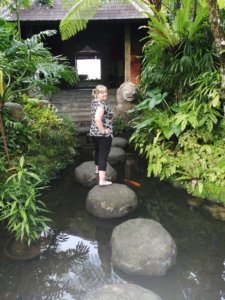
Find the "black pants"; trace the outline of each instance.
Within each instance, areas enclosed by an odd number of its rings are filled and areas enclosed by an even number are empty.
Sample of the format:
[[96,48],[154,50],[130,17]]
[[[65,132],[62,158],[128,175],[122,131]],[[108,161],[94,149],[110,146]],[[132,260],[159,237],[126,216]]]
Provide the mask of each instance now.
[[92,140],[94,145],[95,151],[95,155],[94,159],[95,161],[95,165],[98,165],[100,171],[106,171],[107,163],[108,156],[110,151],[112,142],[112,138],[111,136],[107,137],[102,136],[92,136]]

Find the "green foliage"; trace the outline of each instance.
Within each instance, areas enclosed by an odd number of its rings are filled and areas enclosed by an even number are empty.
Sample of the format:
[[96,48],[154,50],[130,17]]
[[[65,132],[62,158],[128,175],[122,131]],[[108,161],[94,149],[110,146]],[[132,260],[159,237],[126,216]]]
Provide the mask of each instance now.
[[0,19],[0,38],[1,42],[0,47],[0,55],[2,55],[1,52],[10,47],[12,43],[14,36],[17,36],[17,32],[15,28],[16,28],[15,24],[13,23],[8,23]]
[[[223,114],[220,101],[220,94],[221,78],[219,61],[208,21],[207,6],[203,1],[183,0],[180,8],[174,12],[169,2],[169,12],[165,7],[159,12],[154,10],[154,15],[148,14],[149,20],[148,26],[149,32],[145,39],[143,67],[141,77],[141,92],[143,101],[132,110],[135,116],[132,123],[135,130],[129,141],[134,143],[140,153],[148,159],[147,176],[156,176],[163,180],[169,180],[182,186],[189,192],[194,195],[225,204],[225,165],[223,156],[225,135]],[[224,11],[220,10],[221,18],[224,27]]]
[[74,159],[77,149],[75,128],[71,121],[65,118],[59,118],[56,114],[56,108],[50,105],[40,105],[38,100],[28,99],[24,107],[28,123],[33,136],[28,144],[27,153],[29,161],[32,161],[34,165],[40,166],[50,175],[54,171],[56,172],[68,166]]
[[41,232],[46,229],[47,223],[51,220],[45,216],[48,211],[42,201],[37,198],[41,195],[39,191],[43,189],[40,185],[42,180],[25,165],[24,159],[23,155],[20,159],[19,164],[14,170],[9,170],[15,172],[7,180],[3,186],[0,197],[0,220],[6,222],[6,225],[9,232],[15,235],[16,240],[25,241],[30,245],[31,242],[36,240]]
[[74,35],[78,32],[86,28],[87,26],[88,21],[94,16],[98,8],[100,8],[107,1],[95,0],[81,0],[76,2],[74,1],[68,0],[64,0],[63,3],[64,7],[68,9],[69,7],[69,11],[65,17],[61,20],[60,25],[60,30],[62,38],[62,40],[64,40],[68,39]]
[[[10,155],[12,160],[12,164],[16,164],[18,159],[22,154],[26,155],[27,162],[32,163],[38,174],[40,169],[44,172],[43,176],[50,176],[54,173],[57,173],[71,163],[72,163],[77,152],[77,145],[75,128],[71,121],[65,118],[61,118],[56,115],[56,110],[54,106],[43,104],[37,99],[31,99],[26,97],[24,100],[24,107],[25,117],[22,121],[14,120],[4,109],[4,116],[5,132]],[[5,169],[5,162],[4,147],[2,139],[0,139],[0,153],[3,158],[2,161],[2,169]]]
[[54,0],[39,0],[42,5],[47,5],[45,6],[53,7],[54,4]]
[[114,135],[119,135],[131,130],[131,117],[128,113],[122,112],[121,113],[116,115],[113,119],[113,129]]
[[20,96],[21,92],[31,94],[33,93],[41,95],[46,95],[56,90],[62,79],[71,84],[75,83],[78,79],[77,75],[72,67],[69,66],[67,61],[64,57],[58,56],[53,56],[49,50],[44,45],[42,41],[47,36],[53,36],[56,32],[52,30],[42,32],[25,40],[18,40],[16,37],[10,38],[14,33],[11,27],[11,32],[7,23],[6,23],[2,25],[0,34],[3,39],[3,44],[5,48],[2,47],[0,54],[0,60],[1,70],[3,71],[5,83],[5,91],[3,97],[3,101],[12,101]]
[[[37,239],[49,220],[46,216],[47,210],[44,203],[40,200],[41,184],[46,183],[62,169],[72,162],[76,153],[76,139],[74,126],[69,120],[60,118],[56,115],[56,109],[51,105],[36,99],[30,99],[26,94],[35,93],[39,98],[43,94],[47,94],[54,90],[62,78],[69,83],[74,83],[77,78],[73,70],[62,57],[53,57],[50,52],[41,41],[46,35],[50,36],[55,33],[50,31],[42,33],[24,41],[19,40],[14,34],[14,28],[5,23],[0,26],[0,37],[4,39],[0,46],[0,62],[1,66],[0,75],[0,100],[2,105],[6,101],[19,101],[22,105],[26,116],[20,121],[13,118],[4,106],[2,114],[5,130],[6,139],[10,154],[10,176],[7,180],[8,174],[7,170],[9,166],[4,151],[3,139],[0,140],[0,221],[4,221],[9,232],[14,234],[17,240],[25,241],[29,244]],[[27,156],[25,165],[23,155]],[[4,73],[4,83],[1,77]]]
[[[225,183],[225,167],[223,155],[224,127],[224,121],[221,112],[216,106],[214,97],[208,97],[208,102],[202,102],[196,99],[188,99],[185,101],[168,105],[165,98],[158,88],[148,93],[151,96],[132,109],[139,114],[133,121],[135,131],[129,141],[134,143],[136,149],[148,159],[147,176],[153,175],[158,177],[162,180],[170,180],[174,182],[179,181],[187,190],[187,191],[196,195],[206,195],[205,187],[214,182],[216,190],[220,186],[222,190]],[[216,200],[225,203],[225,198]],[[202,99],[201,94],[198,98]]]
[[193,80],[203,72],[211,72],[219,68],[218,60],[215,49],[212,44],[213,39],[207,23],[207,7],[199,4],[197,7],[196,17],[193,17],[193,0],[182,0],[181,7],[178,11],[177,9],[174,20],[166,11],[157,12],[153,15],[147,14],[150,20],[148,24],[149,34],[145,37],[146,42],[143,49],[144,53],[144,57],[141,78],[141,87],[144,94],[150,89],[158,85],[165,91],[168,91],[172,98],[171,100],[180,100],[183,94],[190,91],[190,85]]

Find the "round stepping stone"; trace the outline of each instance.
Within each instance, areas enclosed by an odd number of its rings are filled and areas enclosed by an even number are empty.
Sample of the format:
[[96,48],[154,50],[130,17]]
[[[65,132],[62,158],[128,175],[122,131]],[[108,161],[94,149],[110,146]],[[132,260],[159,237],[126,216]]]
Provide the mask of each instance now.
[[101,300],[99,299],[106,300],[138,300],[161,300],[161,298],[156,294],[151,291],[137,285],[131,284],[107,284],[97,288],[96,289],[89,292],[84,296],[83,300]]
[[111,148],[108,158],[109,163],[113,165],[118,163],[125,162],[126,154],[125,156],[125,151],[123,149],[116,147],[111,147]]
[[125,148],[128,142],[127,139],[119,137],[114,137],[112,141],[112,147]]
[[111,239],[112,251],[112,263],[121,270],[127,273],[137,275],[148,275],[159,276],[164,275],[167,271],[175,265],[176,257],[176,245],[170,234],[165,230],[161,224],[153,220],[140,218],[129,220],[114,228]]
[[89,191],[86,201],[86,209],[93,215],[102,218],[110,219],[122,217],[126,215],[137,208],[138,202],[137,197],[134,191],[125,185],[121,184],[114,183],[113,185],[107,186],[102,187],[96,186]]
[[[82,163],[82,164],[75,168],[75,179],[77,183],[80,183],[86,186],[92,187],[93,186],[97,184],[98,184],[98,175],[95,175],[95,165],[94,161],[89,161]],[[113,167],[108,163],[107,162],[106,176],[111,178],[111,181],[116,181],[117,175],[117,173]]]

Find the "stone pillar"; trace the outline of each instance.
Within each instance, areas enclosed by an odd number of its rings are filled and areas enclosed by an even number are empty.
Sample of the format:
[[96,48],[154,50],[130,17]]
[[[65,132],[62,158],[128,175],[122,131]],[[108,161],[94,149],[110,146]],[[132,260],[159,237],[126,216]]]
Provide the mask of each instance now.
[[124,52],[125,58],[124,56],[125,65],[124,71],[125,73],[125,77],[124,75],[125,82],[131,81],[130,80],[130,70],[131,54],[131,50],[130,33],[130,24],[125,24],[125,39]]

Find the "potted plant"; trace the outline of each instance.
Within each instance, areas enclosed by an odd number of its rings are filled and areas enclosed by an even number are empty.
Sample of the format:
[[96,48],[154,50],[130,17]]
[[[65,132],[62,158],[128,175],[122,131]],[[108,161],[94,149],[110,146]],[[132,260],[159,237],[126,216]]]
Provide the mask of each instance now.
[[40,190],[42,190],[40,177],[27,168],[25,165],[24,157],[22,156],[19,162],[19,166],[9,171],[15,171],[6,181],[2,188],[0,195],[0,221],[3,221],[8,231],[13,236],[7,243],[6,248],[5,246],[6,253],[9,257],[19,259],[28,259],[38,255],[49,246],[50,238],[49,236],[46,237],[47,224],[50,220],[45,214],[50,212],[47,210],[45,205],[39,198],[40,194]]

